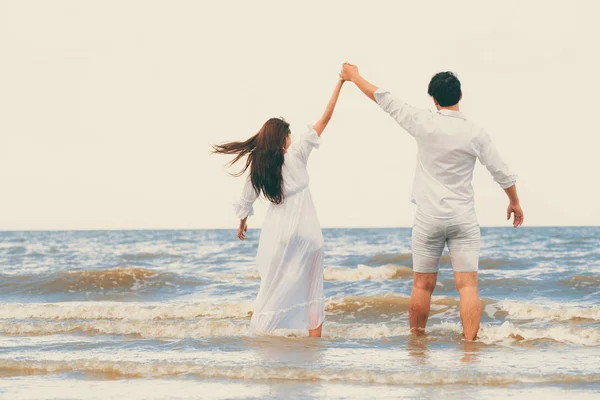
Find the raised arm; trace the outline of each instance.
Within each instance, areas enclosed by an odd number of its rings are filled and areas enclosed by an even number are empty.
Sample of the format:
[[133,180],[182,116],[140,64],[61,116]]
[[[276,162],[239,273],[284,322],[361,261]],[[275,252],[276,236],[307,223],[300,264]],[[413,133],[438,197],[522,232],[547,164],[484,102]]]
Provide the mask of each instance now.
[[417,108],[409,105],[401,99],[395,96],[389,91],[378,87],[370,83],[360,75],[357,66],[349,63],[344,63],[340,74],[340,78],[352,81],[367,97],[374,101],[402,127],[414,137],[419,136],[419,127],[429,122],[433,115],[429,110]]
[[314,124],[314,129],[319,137],[321,135],[328,124],[331,118],[335,108],[344,80],[340,79],[337,83],[333,93],[329,101],[323,114],[319,120]]

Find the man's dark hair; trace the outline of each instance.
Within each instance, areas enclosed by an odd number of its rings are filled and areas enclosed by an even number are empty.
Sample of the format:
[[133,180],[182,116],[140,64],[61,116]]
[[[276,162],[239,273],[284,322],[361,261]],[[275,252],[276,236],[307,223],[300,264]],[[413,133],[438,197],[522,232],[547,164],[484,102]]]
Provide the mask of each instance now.
[[434,75],[431,80],[428,87],[428,94],[434,98],[440,106],[444,107],[453,106],[459,102],[461,94],[461,85],[459,80],[453,72],[445,71],[447,72],[440,72]]

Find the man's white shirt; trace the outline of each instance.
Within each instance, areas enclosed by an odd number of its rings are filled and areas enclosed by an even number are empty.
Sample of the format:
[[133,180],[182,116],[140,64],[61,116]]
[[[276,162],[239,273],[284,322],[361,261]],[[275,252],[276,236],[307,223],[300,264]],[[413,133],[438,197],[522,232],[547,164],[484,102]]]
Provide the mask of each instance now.
[[476,158],[487,168],[497,183],[504,189],[511,187],[516,183],[516,176],[503,161],[485,130],[468,120],[463,113],[445,109],[435,112],[410,106],[404,101],[392,95],[390,91],[380,88],[374,93],[377,104],[397,121],[399,125],[407,131],[416,139],[418,147],[417,164],[412,193],[412,200],[422,213],[438,218],[452,218],[474,209],[474,191],[471,183]]

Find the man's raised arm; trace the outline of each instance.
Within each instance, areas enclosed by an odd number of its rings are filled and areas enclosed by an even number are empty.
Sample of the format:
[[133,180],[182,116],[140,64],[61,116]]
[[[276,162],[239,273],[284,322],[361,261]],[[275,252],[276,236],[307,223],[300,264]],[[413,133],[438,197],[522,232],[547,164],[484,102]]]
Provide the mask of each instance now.
[[419,125],[425,123],[433,116],[429,110],[416,108],[409,105],[404,101],[394,96],[388,91],[373,85],[361,76],[356,65],[344,63],[340,75],[341,79],[351,81],[368,97],[375,102],[387,113],[403,128],[415,137],[419,135],[418,131]]

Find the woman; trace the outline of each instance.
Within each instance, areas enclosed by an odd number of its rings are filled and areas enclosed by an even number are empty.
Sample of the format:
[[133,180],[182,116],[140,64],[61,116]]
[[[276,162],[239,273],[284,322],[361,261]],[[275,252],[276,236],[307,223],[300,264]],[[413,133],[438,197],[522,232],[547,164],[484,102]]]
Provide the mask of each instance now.
[[303,135],[292,144],[289,125],[284,119],[275,118],[269,119],[256,134],[244,142],[233,142],[214,146],[214,153],[237,155],[228,165],[234,164],[247,155],[245,166],[236,176],[240,176],[249,168],[250,174],[239,201],[234,204],[235,213],[240,219],[238,234],[239,240],[245,240],[248,216],[253,215],[253,204],[261,193],[270,203],[260,236],[257,257],[257,266],[261,279],[261,283],[250,325],[255,332],[269,334],[277,330],[308,331],[310,337],[320,337],[324,318],[323,273],[324,241],[308,185],[307,162],[312,150],[320,145],[320,137],[332,116],[344,80],[339,80],[322,117]]

